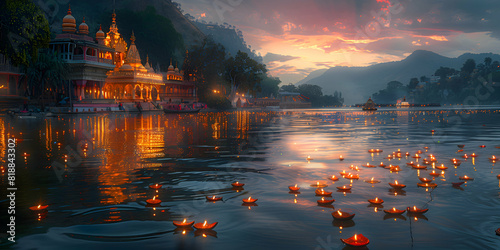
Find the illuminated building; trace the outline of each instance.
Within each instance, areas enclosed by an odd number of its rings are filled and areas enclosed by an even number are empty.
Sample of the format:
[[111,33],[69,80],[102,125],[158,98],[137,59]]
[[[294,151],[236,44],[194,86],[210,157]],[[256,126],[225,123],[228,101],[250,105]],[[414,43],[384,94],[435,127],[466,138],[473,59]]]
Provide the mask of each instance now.
[[50,43],[49,47],[52,51],[57,53],[58,57],[66,62],[69,66],[68,79],[64,85],[65,87],[70,86],[72,95],[76,100],[93,99],[103,98],[102,93],[107,72],[115,67],[114,63],[115,53],[114,49],[104,45],[104,32],[100,29],[96,34],[96,40],[89,36],[89,28],[84,18],[76,30],[76,21],[71,12],[71,8],[69,8],[67,14],[63,19],[62,26],[62,33],[57,35]]
[[[171,103],[190,102],[196,102],[197,98],[195,85],[193,84],[194,78],[193,76],[189,77],[192,79],[184,79],[184,72],[179,70],[179,69],[176,65],[175,69],[171,61],[167,72],[163,74],[164,76],[163,78],[165,86],[164,87],[164,91],[160,94],[163,101]],[[188,57],[188,53],[186,51],[186,57]]]
[[163,80],[163,76],[160,74],[156,74],[154,70],[149,65],[149,60],[147,60],[148,69],[142,65],[140,55],[135,44],[135,37],[132,31],[130,48],[128,49],[125,61],[122,65],[109,72],[104,91],[104,99],[135,99],[160,101],[160,97],[159,93],[164,85]]

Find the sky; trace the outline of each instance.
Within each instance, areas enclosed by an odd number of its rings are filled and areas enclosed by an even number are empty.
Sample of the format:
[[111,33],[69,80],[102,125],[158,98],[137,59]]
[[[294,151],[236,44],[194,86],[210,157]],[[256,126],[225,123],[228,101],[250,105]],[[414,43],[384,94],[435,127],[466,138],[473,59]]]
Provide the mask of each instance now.
[[448,57],[456,57],[464,53],[500,53],[500,1],[495,0],[320,0],[177,0],[183,10],[196,18],[217,23],[227,23],[235,26],[242,31],[245,39],[252,49],[261,54],[271,75],[280,77],[283,84],[296,83],[315,70],[339,66],[367,66],[378,63],[401,60],[416,50],[429,50]]

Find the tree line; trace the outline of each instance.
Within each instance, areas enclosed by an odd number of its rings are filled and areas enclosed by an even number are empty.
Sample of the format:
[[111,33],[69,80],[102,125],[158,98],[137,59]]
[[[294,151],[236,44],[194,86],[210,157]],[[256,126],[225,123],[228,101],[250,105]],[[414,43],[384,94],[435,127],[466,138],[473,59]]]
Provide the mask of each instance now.
[[291,84],[281,86],[280,92],[288,92],[299,93],[306,97],[307,101],[310,101],[312,107],[330,107],[335,106],[335,107],[343,105],[344,99],[341,92],[335,91],[333,95],[324,95],[320,86],[311,84],[302,84],[298,86],[298,87],[290,83]]
[[476,95],[478,90],[482,97],[481,104],[494,104],[500,102],[500,95],[493,95],[487,93],[494,91],[495,82],[500,82],[500,62],[494,61],[490,57],[486,57],[483,62],[479,63],[472,59],[467,59],[459,70],[452,68],[440,66],[434,73],[434,79],[424,76],[411,78],[407,85],[397,81],[392,81],[388,83],[386,88],[379,91],[373,94],[373,99],[376,103],[385,104],[392,104],[396,103],[398,99],[402,99],[404,96],[412,102],[416,104],[429,104],[433,103],[440,104],[463,104],[467,97]]

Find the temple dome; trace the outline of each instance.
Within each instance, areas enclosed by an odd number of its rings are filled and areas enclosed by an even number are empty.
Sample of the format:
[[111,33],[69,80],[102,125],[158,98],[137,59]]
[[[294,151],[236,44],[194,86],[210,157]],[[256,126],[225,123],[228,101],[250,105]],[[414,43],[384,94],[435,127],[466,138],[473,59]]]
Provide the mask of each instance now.
[[81,34],[85,34],[85,35],[89,34],[89,28],[87,24],[85,22],[85,17],[83,17],[83,21],[82,22],[79,26],[79,33]]
[[75,33],[76,31],[76,22],[75,18],[70,14],[72,14],[70,6],[69,6],[67,14],[63,19],[62,27],[62,31],[68,33]]
[[102,30],[102,28],[100,25],[99,31],[96,32],[96,38],[99,39],[103,39],[105,38],[105,34]]
[[170,60],[170,64],[168,68],[168,71],[174,71],[174,66],[172,64],[172,60]]

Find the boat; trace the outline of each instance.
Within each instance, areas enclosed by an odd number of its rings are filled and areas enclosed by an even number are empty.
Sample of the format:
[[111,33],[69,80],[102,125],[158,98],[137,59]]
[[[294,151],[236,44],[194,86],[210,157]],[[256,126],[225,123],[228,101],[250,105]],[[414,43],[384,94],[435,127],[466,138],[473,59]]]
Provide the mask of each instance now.
[[199,109],[192,109],[178,110],[166,109],[165,107],[164,112],[168,114],[173,113],[197,113],[201,110]]
[[406,108],[410,107],[410,106],[409,102],[407,102],[405,97],[404,96],[403,100],[398,100],[396,106],[398,108]]
[[189,105],[175,104],[167,104],[163,109],[164,112],[168,114],[173,113],[197,113],[202,109],[198,108],[190,107]]
[[375,103],[374,102],[370,97],[367,102],[363,105],[362,110],[367,111],[375,111],[378,109],[375,107]]

